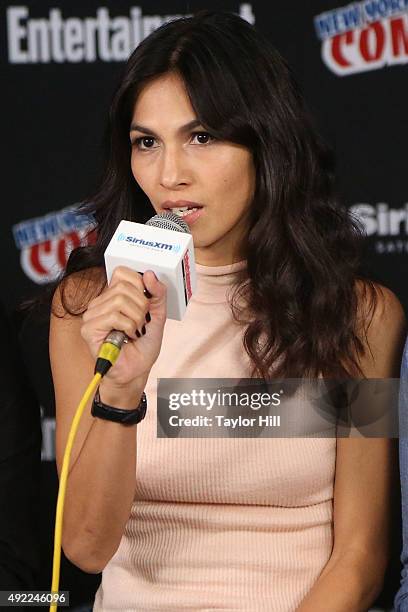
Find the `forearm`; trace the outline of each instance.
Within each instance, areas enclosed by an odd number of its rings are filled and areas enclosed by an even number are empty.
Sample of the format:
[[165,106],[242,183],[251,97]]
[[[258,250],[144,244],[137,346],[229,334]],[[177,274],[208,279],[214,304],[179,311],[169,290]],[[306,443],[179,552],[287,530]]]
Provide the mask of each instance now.
[[378,557],[374,556],[370,558],[368,554],[361,554],[351,551],[336,560],[331,559],[318,579],[308,594],[298,607],[296,612],[327,612],[327,602],[330,601],[330,612],[366,612],[375,600],[381,590],[385,568],[383,564],[379,564]]
[[[68,480],[64,514],[63,539],[64,552],[72,562],[86,571],[95,573],[101,571],[117,549],[130,513],[136,485],[136,425],[126,426],[106,420],[95,418],[79,455],[69,474]],[[144,388],[145,381],[141,381],[131,392],[113,390],[102,381],[100,388],[101,399],[104,403],[121,408],[133,408],[138,404]]]

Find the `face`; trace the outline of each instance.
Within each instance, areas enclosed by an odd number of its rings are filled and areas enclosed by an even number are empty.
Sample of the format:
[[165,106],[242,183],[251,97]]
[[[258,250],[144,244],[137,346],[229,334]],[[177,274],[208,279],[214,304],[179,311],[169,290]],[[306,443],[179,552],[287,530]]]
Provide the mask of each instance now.
[[254,192],[255,180],[255,170],[251,153],[247,148],[233,143],[212,138],[199,123],[180,78],[173,74],[169,74],[147,83],[138,96],[131,124],[130,137],[132,144],[131,167],[134,178],[147,196],[157,213],[163,213],[172,203],[179,202],[179,206],[195,203],[201,206],[195,220],[186,218],[194,241],[196,263],[211,266],[226,265],[245,258],[242,247],[243,239],[248,230],[248,215]]

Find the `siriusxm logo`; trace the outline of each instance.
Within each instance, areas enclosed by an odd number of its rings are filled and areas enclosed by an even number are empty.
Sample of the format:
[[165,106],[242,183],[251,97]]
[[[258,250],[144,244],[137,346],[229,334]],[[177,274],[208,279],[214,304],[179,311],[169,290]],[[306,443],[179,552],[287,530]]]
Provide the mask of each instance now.
[[367,203],[359,203],[350,207],[350,211],[355,218],[361,223],[366,234],[371,240],[376,253],[382,255],[400,253],[408,254],[408,203],[399,208],[392,208],[386,203],[382,202],[375,205]]
[[119,233],[117,239],[119,242],[122,241],[133,244],[137,246],[143,246],[162,250],[171,251],[177,253],[181,250],[181,246],[178,244],[169,244],[163,243],[156,241],[149,241],[122,233]]
[[408,235],[408,203],[402,208],[395,209],[390,207],[387,203],[378,203],[375,206],[367,203],[359,203],[350,207],[351,213],[356,216],[358,220],[362,223],[367,235],[371,236],[375,235],[380,236],[395,236]]

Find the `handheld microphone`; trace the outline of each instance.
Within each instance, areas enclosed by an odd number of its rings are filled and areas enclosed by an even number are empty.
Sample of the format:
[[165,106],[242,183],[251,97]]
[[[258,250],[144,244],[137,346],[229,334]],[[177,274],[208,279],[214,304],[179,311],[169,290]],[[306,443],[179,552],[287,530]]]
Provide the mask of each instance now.
[[[142,273],[149,269],[153,270],[158,280],[167,286],[167,318],[182,320],[189,302],[196,289],[196,280],[193,238],[187,223],[173,212],[156,214],[144,224],[121,220],[104,254],[108,284],[116,267],[122,265]],[[122,347],[128,340],[127,335],[119,330],[111,330],[102,345],[95,367],[95,373],[100,372],[102,377],[116,361]]]

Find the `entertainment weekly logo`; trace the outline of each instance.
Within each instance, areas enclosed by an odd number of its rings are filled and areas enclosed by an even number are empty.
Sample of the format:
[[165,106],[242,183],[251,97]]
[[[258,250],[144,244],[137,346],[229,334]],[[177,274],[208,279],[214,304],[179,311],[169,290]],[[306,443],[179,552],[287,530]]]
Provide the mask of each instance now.
[[27,277],[32,281],[38,284],[45,284],[56,279],[64,269],[71,251],[79,246],[86,246],[94,243],[97,235],[93,229],[94,223],[92,219],[78,214],[77,204],[48,214],[44,216],[22,221],[12,227],[13,234],[16,246],[21,251],[20,260],[21,266]]
[[[142,15],[141,6],[130,6],[128,15],[111,16],[108,7],[97,7],[95,17],[64,17],[60,8],[51,8],[47,17],[36,18],[30,17],[28,6],[9,6],[7,12],[8,62],[14,64],[59,63],[102,62],[125,61],[142,40],[164,23],[189,14],[155,15]],[[238,14],[253,25],[255,20],[252,4],[243,3],[239,5]]]
[[332,72],[339,76],[344,76],[378,69],[388,66],[404,64],[408,62],[408,0],[365,0],[322,13],[314,17],[314,23],[317,36],[322,42],[321,52],[323,61]]
[[386,203],[378,203],[374,205],[366,203],[359,203],[350,207],[351,212],[362,224],[368,237],[374,240],[374,248],[376,253],[383,255],[389,254],[408,253],[408,202],[401,208],[392,208]]

